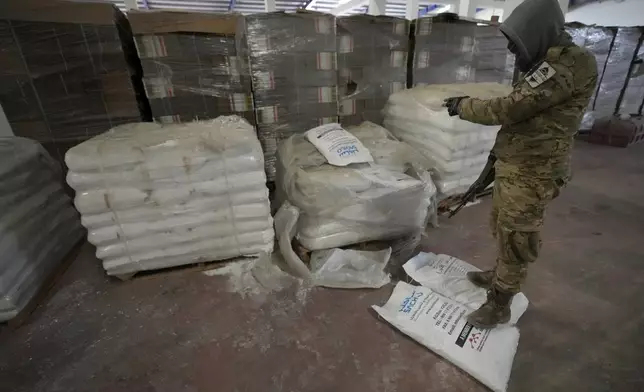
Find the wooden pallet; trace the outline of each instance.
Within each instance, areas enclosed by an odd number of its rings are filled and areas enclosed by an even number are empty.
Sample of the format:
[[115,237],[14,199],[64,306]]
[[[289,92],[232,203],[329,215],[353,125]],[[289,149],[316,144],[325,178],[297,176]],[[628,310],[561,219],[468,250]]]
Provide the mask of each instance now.
[[230,259],[195,263],[176,266],[151,270],[143,270],[125,274],[115,274],[110,276],[123,282],[134,280],[160,278],[170,276],[178,276],[184,274],[204,271],[222,268],[232,263],[255,259],[252,257],[238,257]]
[[69,267],[78,256],[82,247],[85,242],[84,237],[76,243],[58,266],[46,277],[41,286],[33,297],[29,301],[23,309],[19,312],[17,316],[12,319],[5,322],[8,327],[15,330],[25,324],[29,319],[32,313],[37,309],[39,305],[46,302],[52,294],[51,289],[58,283]]

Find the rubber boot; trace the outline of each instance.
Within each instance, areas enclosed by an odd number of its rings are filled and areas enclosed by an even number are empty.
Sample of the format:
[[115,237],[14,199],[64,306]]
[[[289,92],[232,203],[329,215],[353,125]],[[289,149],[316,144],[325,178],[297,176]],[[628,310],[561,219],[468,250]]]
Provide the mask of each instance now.
[[467,277],[470,282],[479,287],[486,289],[490,289],[493,283],[495,276],[495,269],[491,270],[485,271],[471,271],[466,274]]
[[498,287],[494,286],[488,291],[487,302],[484,304],[477,310],[468,316],[468,322],[474,326],[481,329],[490,329],[502,324],[508,323],[511,315],[510,306],[514,294],[500,290]]

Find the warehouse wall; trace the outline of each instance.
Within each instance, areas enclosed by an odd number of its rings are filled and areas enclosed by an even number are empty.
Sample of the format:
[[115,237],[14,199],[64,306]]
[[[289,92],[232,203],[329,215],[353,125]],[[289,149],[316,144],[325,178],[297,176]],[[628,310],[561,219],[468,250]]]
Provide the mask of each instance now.
[[0,137],[8,136],[12,136],[13,134],[11,127],[1,106],[0,107]]
[[606,26],[644,26],[644,0],[606,0],[599,3],[593,3],[582,6],[567,13],[566,18],[567,22],[577,21],[586,24],[594,24]]

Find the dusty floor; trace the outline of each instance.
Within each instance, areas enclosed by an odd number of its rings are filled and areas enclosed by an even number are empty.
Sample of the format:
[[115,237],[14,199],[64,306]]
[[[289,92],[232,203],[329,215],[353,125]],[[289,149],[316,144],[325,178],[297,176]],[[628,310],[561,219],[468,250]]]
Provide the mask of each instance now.
[[[243,296],[231,290],[226,277],[209,277],[197,272],[139,279],[124,283],[106,278],[87,244],[44,306],[37,310],[29,324],[17,330],[0,330],[0,390],[7,391],[351,391],[486,391],[476,381],[375,318],[368,306],[385,302],[392,286],[375,291],[352,291],[292,288],[266,296]],[[508,391],[643,391],[644,383],[644,257],[644,146],[624,150],[580,144],[576,152],[576,178],[548,212],[543,257],[531,270],[526,293],[533,303],[520,322],[521,338]],[[455,255],[484,268],[493,261],[494,250],[487,229],[488,202],[466,209],[439,230],[429,232],[425,249]]]

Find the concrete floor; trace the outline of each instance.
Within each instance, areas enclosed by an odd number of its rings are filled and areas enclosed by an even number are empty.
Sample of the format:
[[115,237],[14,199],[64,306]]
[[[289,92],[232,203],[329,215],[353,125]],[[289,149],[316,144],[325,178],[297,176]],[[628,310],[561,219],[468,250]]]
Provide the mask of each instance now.
[[[369,310],[370,305],[385,303],[392,286],[374,291],[307,289],[295,286],[269,295],[243,295],[233,290],[227,277],[210,277],[198,272],[169,274],[122,283],[105,277],[90,245],[86,246],[55,289],[49,301],[35,312],[30,323],[17,330],[0,330],[0,390],[7,391],[285,391],[486,391],[484,387],[453,366],[392,329]],[[525,292],[533,304],[520,321],[521,338],[508,391],[644,391],[644,300],[644,146],[622,150],[580,143],[575,151],[575,179],[548,211],[542,258],[533,266]],[[489,201],[467,209],[451,221],[445,221],[441,229],[430,231],[424,245],[427,250],[451,254],[483,267],[491,265],[495,250],[486,226]]]

